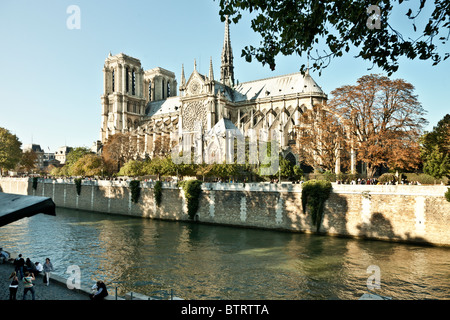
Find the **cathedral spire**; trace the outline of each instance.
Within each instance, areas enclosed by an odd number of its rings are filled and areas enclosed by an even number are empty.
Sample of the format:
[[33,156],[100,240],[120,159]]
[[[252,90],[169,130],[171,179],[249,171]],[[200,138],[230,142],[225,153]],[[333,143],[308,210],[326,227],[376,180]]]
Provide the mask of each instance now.
[[213,57],[210,57],[210,61],[209,74],[208,79],[209,77],[209,81],[214,81],[213,69],[212,58]]
[[220,79],[223,84],[230,86],[234,86],[234,76],[233,57],[230,38],[229,25],[229,21],[228,16],[226,16],[225,23],[225,30],[224,41],[221,59],[221,77]]
[[186,85],[186,82],[184,68],[184,64],[182,64],[181,79],[181,86],[183,89]]

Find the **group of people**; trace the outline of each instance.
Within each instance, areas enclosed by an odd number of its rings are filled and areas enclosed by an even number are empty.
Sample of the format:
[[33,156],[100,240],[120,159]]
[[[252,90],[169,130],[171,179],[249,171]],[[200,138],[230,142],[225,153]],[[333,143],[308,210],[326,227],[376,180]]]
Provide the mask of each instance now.
[[[42,274],[43,276],[43,283],[48,287],[50,280],[50,273],[55,270],[49,258],[47,258],[44,264],[37,262],[33,263],[28,257],[25,261],[21,253],[14,261],[14,266],[15,270],[11,274],[9,278],[10,282],[9,289],[9,300],[16,300],[17,292],[21,281],[24,289],[23,294],[23,300],[25,300],[29,291],[31,294],[31,299],[35,301],[35,290],[33,281],[35,281],[37,275]],[[102,281],[97,281],[95,285],[92,287],[93,293],[89,295],[92,300],[100,300],[105,298],[108,294],[106,286]],[[0,257],[4,258],[7,262],[9,259],[9,254],[0,248]]]
[[25,261],[20,253],[14,261],[15,272],[14,270],[8,279],[12,281],[9,286],[10,296],[10,300],[16,300],[16,296],[18,289],[20,280],[21,282],[22,280],[24,289],[23,294],[23,300],[25,300],[27,296],[28,292],[30,292],[33,300],[35,300],[35,290],[33,282],[36,280],[35,276],[39,274],[43,274],[43,281],[48,287],[50,280],[50,274],[54,269],[52,264],[49,258],[47,258],[44,264],[37,262],[33,263],[28,257]]

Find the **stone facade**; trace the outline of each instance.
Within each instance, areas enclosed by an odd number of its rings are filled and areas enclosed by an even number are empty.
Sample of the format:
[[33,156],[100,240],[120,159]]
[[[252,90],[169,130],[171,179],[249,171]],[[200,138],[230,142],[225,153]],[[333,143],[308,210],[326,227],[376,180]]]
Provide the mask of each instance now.
[[[333,184],[333,190],[325,205],[324,217],[319,232],[331,235],[450,246],[450,203],[443,197],[448,187],[442,186],[423,186],[347,185]],[[290,184],[232,184],[204,183],[196,220],[207,223],[297,232],[316,233],[309,212],[303,212],[301,201],[301,186]],[[133,203],[127,182],[97,181],[84,181],[78,197],[73,181],[40,180],[35,191],[32,187],[32,180],[24,179],[2,178],[0,182],[0,191],[7,192],[51,197],[59,207],[160,219],[189,221],[183,191],[170,183],[163,183],[162,200],[159,207],[155,204],[152,183],[141,183],[142,190],[138,203]]]
[[[327,96],[307,71],[305,75],[298,73],[241,83],[235,83],[233,60],[228,20],[225,23],[225,34],[221,58],[220,81],[215,80],[211,58],[208,75],[199,74],[194,61],[194,71],[187,79],[182,65],[179,89],[174,72],[159,68],[143,71],[140,60],[121,53],[114,56],[110,54],[104,62],[104,92],[101,98],[102,112],[101,143],[105,143],[109,136],[119,132],[133,134],[144,146],[136,157],[154,156],[157,140],[166,142],[170,146],[178,145],[181,150],[182,140],[201,141],[198,150],[203,159],[198,160],[205,162],[209,149],[204,146],[213,144],[211,133],[222,120],[228,120],[243,136],[269,140],[276,133],[277,139],[284,156],[288,155],[298,163],[298,157],[292,150],[295,143],[301,113],[318,105],[326,104]],[[341,170],[338,164],[336,171]]]

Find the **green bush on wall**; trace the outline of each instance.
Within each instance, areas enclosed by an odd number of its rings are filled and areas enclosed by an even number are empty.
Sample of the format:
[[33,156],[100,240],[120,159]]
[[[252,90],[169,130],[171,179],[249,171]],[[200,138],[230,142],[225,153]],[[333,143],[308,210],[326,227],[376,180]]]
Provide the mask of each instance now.
[[322,220],[325,202],[328,198],[332,188],[331,182],[323,180],[310,180],[302,183],[302,202],[303,212],[306,213],[306,207],[310,211],[312,219],[313,225],[315,225],[318,232],[320,227]]
[[37,189],[38,179],[37,177],[33,177],[32,182],[32,187],[35,191]]
[[156,181],[155,185],[154,186],[154,193],[155,201],[157,206],[160,206],[162,195],[162,185],[161,181]]
[[78,178],[74,179],[74,180],[76,187],[76,191],[79,196],[81,192],[81,184],[82,180],[81,178]]
[[140,195],[140,181],[138,180],[132,180],[129,185],[131,190],[131,200],[135,203],[137,203],[139,199]]
[[445,197],[448,202],[450,202],[450,188],[448,188],[445,194]]
[[202,181],[198,180],[186,180],[178,183],[179,186],[183,189],[185,197],[187,201],[188,213],[188,215],[190,219],[194,219],[194,218],[199,206],[199,202],[201,191],[201,187]]

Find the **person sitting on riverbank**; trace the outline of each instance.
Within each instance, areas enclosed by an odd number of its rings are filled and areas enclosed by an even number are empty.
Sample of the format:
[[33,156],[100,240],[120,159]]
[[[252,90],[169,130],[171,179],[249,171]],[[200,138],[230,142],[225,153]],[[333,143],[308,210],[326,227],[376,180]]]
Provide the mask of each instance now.
[[36,269],[35,264],[29,259],[31,258],[27,258],[25,264],[26,270],[24,270],[34,274],[36,273]]
[[43,270],[43,268],[42,264],[38,263],[40,262],[35,262],[35,267],[36,273],[34,274],[41,274]]
[[108,294],[106,286],[103,282],[104,281],[99,280],[93,288],[94,290],[98,290],[96,292],[89,295],[91,300],[103,300]]
[[8,261],[9,259],[9,254],[5,251],[3,251],[3,248],[0,248],[0,264],[4,264],[3,263]]

